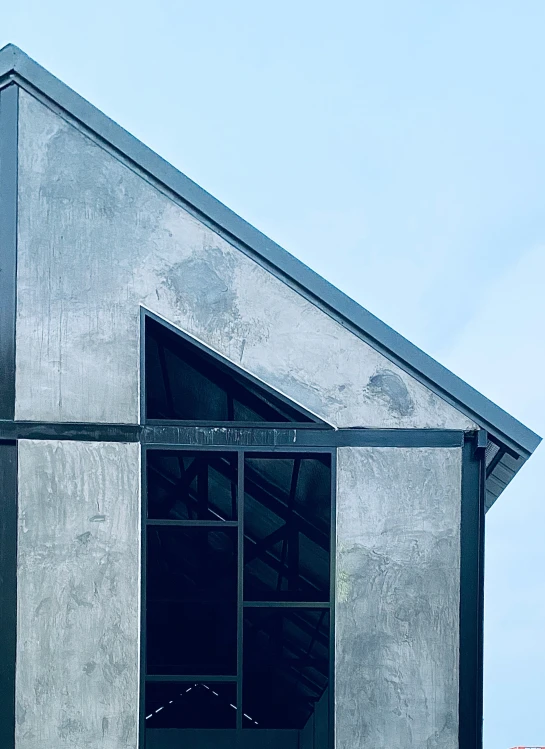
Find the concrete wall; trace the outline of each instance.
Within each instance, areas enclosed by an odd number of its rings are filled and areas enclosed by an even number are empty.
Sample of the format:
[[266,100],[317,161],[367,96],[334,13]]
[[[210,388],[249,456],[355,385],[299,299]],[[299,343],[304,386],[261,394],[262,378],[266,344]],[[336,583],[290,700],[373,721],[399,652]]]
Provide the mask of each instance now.
[[[132,423],[139,421],[140,305],[147,307],[335,426],[404,427],[471,429],[473,423],[222,238],[76,128],[22,91],[20,113],[16,419]],[[17,674],[17,749],[133,749],[137,744],[139,633],[139,450],[137,445],[20,442],[19,627]],[[336,640],[336,725],[338,749],[409,747],[449,749],[456,747],[459,549],[460,450],[341,449],[338,476],[338,602]]]
[[18,628],[16,696],[16,749],[136,749],[139,693],[140,498],[139,446],[134,444],[19,441]]
[[469,420],[207,227],[75,128],[24,92],[20,96],[16,419],[136,423],[139,418],[139,304],[155,312],[336,426],[473,428]]
[[393,747],[421,749],[458,749],[458,681],[461,449],[341,448],[338,457],[336,659],[336,749],[389,749]]

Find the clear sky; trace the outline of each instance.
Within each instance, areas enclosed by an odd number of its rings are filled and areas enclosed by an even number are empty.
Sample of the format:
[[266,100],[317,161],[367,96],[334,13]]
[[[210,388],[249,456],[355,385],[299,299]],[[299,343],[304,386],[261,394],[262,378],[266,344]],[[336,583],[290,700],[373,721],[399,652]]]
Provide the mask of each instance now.
[[[539,433],[545,434],[545,99],[544,0],[443,0],[321,1],[181,0],[113,0],[82,4],[66,0],[6,2],[0,17],[0,46],[12,41],[246,219]],[[487,516],[485,659],[485,749],[505,749],[518,745],[545,745],[545,496],[545,448],[540,449]]]

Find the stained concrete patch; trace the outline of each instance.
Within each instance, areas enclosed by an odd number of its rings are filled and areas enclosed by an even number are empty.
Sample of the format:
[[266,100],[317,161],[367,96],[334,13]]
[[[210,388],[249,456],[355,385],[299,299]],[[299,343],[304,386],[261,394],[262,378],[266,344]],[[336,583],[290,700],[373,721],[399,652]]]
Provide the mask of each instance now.
[[86,663],[83,668],[84,672],[88,675],[90,675],[95,671],[97,664],[93,661]]
[[391,412],[395,415],[402,418],[410,416],[414,411],[415,407],[407,386],[399,374],[391,370],[386,369],[378,372],[370,377],[366,390],[371,399],[379,399],[383,401]]
[[216,247],[208,250],[206,257],[191,257],[168,268],[165,274],[164,284],[174,294],[176,306],[187,315],[193,315],[204,328],[213,328],[237,319],[239,315],[236,306],[236,297],[230,283],[234,270],[233,259],[228,256]]

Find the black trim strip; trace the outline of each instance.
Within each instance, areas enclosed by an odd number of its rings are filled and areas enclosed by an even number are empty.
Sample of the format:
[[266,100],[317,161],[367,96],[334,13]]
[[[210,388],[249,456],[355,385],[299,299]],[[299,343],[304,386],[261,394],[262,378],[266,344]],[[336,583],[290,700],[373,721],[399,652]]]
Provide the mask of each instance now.
[[484,544],[484,523],[485,475],[484,450],[478,448],[478,442],[474,435],[467,438],[463,448],[462,459],[461,526],[460,587],[460,611],[459,702],[459,749],[482,749],[483,691]]
[[151,446],[209,448],[225,446],[232,448],[262,447],[267,449],[285,447],[348,447],[352,446],[385,447],[462,447],[465,432],[452,430],[418,429],[375,429],[351,428],[334,430],[317,425],[315,429],[257,427],[210,427],[169,423],[163,427],[157,421],[152,425],[80,423],[55,423],[0,420],[0,441],[21,439],[97,441],[112,442],[139,442]]
[[243,601],[243,608],[283,608],[292,609],[296,608],[311,609],[330,609],[334,606],[329,600],[325,601],[309,601],[283,600],[273,601]]
[[140,453],[141,495],[141,564],[140,587],[140,660],[139,667],[140,683],[139,706],[138,745],[139,749],[145,749],[145,714],[146,686],[147,658],[147,618],[146,614],[147,608],[147,529],[148,502],[147,487],[147,466],[145,448],[141,446]]
[[462,447],[465,432],[445,430],[396,429],[347,429],[331,430],[327,429],[303,430],[286,428],[278,429],[256,428],[217,428],[213,430],[208,428],[179,426],[151,427],[146,425],[143,429],[142,442],[148,445],[178,445],[186,447],[201,447],[228,446],[234,448],[263,447],[269,449],[291,447],[344,447],[357,446],[380,447]]
[[0,444],[0,696],[0,746],[6,749],[13,749],[15,745],[15,689],[16,667],[17,603],[17,450],[16,444]]
[[160,519],[148,518],[146,522],[148,526],[175,527],[194,527],[217,528],[221,528],[238,527],[238,521],[218,520],[203,520],[187,519],[183,520],[169,519]]
[[141,427],[137,425],[108,424],[70,423],[54,423],[19,421],[0,421],[0,439],[70,440],[116,442],[140,442]]
[[237,681],[237,675],[216,675],[204,674],[190,675],[168,674],[148,674],[145,678],[145,682],[180,682],[184,683],[191,682],[203,682],[207,683],[222,682],[233,682]]
[[[15,342],[16,308],[18,135],[18,87],[13,83],[0,91],[0,419],[14,420],[15,415]],[[15,745],[15,695],[17,616],[17,447],[11,436],[0,433],[0,437],[5,437],[0,443],[0,696],[0,746],[12,749]]]
[[13,83],[0,91],[0,419],[15,419],[15,346],[16,300],[17,232],[17,189],[18,163],[18,104],[19,88]]
[[244,511],[245,499],[245,454],[241,451],[237,457],[237,514],[238,522],[237,545],[237,676],[236,699],[237,713],[236,718],[237,740],[237,748],[240,744],[243,712],[244,699],[243,686],[243,668],[244,664],[243,655],[244,626],[244,527],[245,515]]
[[336,627],[337,587],[337,483],[338,452],[336,449],[331,456],[331,512],[330,521],[331,525],[330,550],[330,602],[329,625],[330,629],[329,636],[329,655],[328,706],[328,747],[336,747],[336,712],[335,705],[336,683]]

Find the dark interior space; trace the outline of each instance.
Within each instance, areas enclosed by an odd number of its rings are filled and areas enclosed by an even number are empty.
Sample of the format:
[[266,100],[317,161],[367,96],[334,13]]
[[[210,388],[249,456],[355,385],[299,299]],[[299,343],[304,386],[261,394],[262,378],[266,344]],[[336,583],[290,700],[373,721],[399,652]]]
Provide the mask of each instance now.
[[293,453],[274,455],[265,453],[246,457],[244,467],[244,538],[244,596],[246,601],[329,601],[331,513],[330,460],[328,455]]
[[242,723],[244,728],[303,729],[327,687],[329,675],[329,610],[273,608],[244,608],[243,698],[243,711],[253,719]]
[[236,520],[237,514],[236,498],[237,486],[237,453],[209,452],[192,452],[155,451],[150,454],[147,465],[148,499],[148,519],[167,520],[192,520],[227,521]]
[[149,526],[147,534],[146,630],[147,640],[147,674],[236,674],[237,590],[237,530],[232,528],[180,527]]

